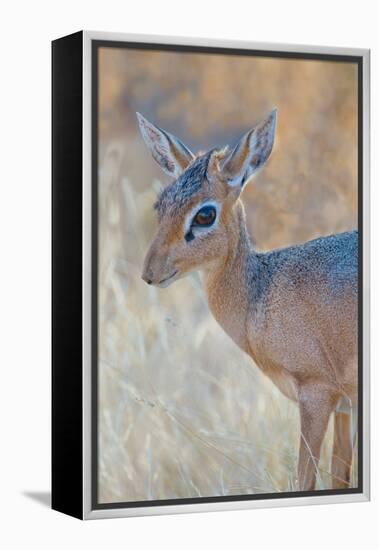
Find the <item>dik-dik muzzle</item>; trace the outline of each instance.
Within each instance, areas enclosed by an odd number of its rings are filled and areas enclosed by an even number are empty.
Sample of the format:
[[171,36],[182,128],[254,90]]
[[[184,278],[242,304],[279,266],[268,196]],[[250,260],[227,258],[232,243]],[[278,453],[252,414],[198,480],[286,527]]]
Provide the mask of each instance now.
[[160,245],[158,237],[153,242],[146,255],[143,267],[142,278],[147,284],[158,286],[163,288],[169,286],[176,278],[176,276],[180,273],[171,260],[166,247]]

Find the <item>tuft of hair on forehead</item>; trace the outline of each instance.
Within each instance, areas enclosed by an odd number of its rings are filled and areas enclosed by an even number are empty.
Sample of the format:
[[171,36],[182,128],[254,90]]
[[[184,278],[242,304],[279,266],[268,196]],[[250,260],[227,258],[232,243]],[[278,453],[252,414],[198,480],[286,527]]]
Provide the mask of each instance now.
[[207,173],[209,162],[216,150],[211,150],[206,153],[196,157],[179,177],[177,180],[162,190],[154,206],[160,216],[169,211],[174,211],[179,209],[185,205],[189,200],[205,186],[210,184],[207,177]]
[[213,150],[212,154],[209,160],[207,172],[210,177],[215,176],[221,172],[221,163],[227,155],[230,147],[226,146],[222,149],[218,150]]

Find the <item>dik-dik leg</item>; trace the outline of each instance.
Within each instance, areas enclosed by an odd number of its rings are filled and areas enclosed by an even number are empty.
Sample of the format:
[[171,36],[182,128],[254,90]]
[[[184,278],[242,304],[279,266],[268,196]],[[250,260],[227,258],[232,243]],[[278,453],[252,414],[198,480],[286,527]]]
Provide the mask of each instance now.
[[352,463],[353,449],[350,430],[351,426],[351,417],[349,413],[336,411],[334,419],[334,437],[332,463],[333,489],[348,488],[350,483],[351,467]]
[[316,475],[320,454],[321,446],[327,429],[329,418],[335,408],[337,401],[336,397],[326,386],[311,384],[300,386],[299,395],[299,401],[301,428],[301,436],[299,453],[298,472],[298,481],[300,490],[314,490],[316,481]]

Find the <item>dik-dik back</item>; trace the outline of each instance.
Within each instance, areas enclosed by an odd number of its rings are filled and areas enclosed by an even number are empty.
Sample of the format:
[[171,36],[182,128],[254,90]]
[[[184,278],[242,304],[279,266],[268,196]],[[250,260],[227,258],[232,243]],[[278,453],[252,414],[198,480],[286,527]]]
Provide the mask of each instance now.
[[[322,382],[326,380],[354,400],[357,381],[357,364],[358,236],[356,231],[316,239],[307,243],[263,254],[258,254],[253,262],[263,264],[258,268],[260,282],[257,286],[257,268],[247,269],[248,287],[259,287],[259,293],[250,293],[250,312],[251,322],[247,323],[248,338],[256,360],[265,371],[275,370],[290,373],[297,385],[308,378]],[[296,398],[292,393],[289,397]]]
[[[304,244],[262,254],[252,248],[246,225],[241,193],[247,183],[267,162],[273,147],[277,112],[273,111],[264,121],[245,134],[233,149],[212,150],[196,156],[177,138],[138,115],[142,135],[154,158],[174,181],[163,190],[155,205],[158,218],[158,229],[145,259],[142,278],[149,284],[166,287],[194,270],[200,271],[211,312],[224,330],[241,348],[252,357],[259,368],[290,398],[299,402],[303,438],[299,456],[299,485],[303,488],[314,487],[315,470],[322,440],[330,414],[342,405],[355,408],[357,381],[357,235],[355,231],[320,238]],[[345,440],[347,436],[338,433],[346,427],[343,421],[335,430],[337,441]],[[344,464],[351,464],[351,447],[342,453]],[[336,464],[335,469],[345,482],[350,476]]]

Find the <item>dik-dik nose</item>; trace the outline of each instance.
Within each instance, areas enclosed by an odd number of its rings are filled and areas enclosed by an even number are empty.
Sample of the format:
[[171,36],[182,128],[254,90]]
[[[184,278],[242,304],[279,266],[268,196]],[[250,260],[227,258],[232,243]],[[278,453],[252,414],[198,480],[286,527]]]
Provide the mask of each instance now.
[[146,255],[143,265],[142,272],[142,278],[146,283],[150,285],[159,282],[159,276],[162,269],[162,262],[164,262],[164,257],[157,253],[157,246],[155,241],[154,241]]
[[153,251],[152,247],[151,247],[145,257],[143,265],[141,278],[148,284],[150,285],[153,283],[154,277],[152,266]]
[[142,278],[147,284],[151,285],[153,281],[153,275],[151,270],[147,270],[142,273]]

